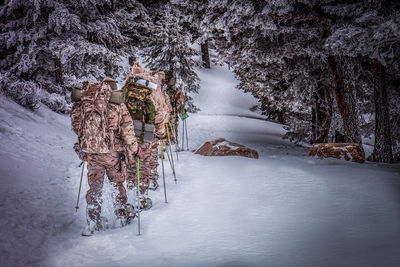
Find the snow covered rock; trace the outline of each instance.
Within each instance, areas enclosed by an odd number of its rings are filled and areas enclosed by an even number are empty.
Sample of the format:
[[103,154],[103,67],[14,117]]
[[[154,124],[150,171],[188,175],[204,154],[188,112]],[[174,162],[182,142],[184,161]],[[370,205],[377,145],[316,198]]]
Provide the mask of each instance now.
[[331,157],[339,159],[343,156],[348,162],[351,158],[353,162],[364,163],[365,159],[365,155],[363,149],[358,144],[352,143],[323,143],[319,144],[314,144],[311,149],[309,156],[313,156],[317,155],[320,159]]
[[230,142],[223,138],[220,138],[213,141],[209,141],[203,144],[200,148],[195,151],[195,154],[199,154],[205,156],[240,156],[258,159],[259,155],[256,151],[245,146],[237,143]]

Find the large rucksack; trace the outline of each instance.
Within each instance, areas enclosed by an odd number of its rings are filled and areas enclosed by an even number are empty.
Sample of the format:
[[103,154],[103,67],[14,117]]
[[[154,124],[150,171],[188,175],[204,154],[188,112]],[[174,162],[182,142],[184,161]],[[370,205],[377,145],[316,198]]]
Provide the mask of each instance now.
[[83,153],[110,153],[112,150],[111,138],[108,129],[108,121],[107,117],[108,108],[108,104],[111,94],[111,89],[110,85],[104,82],[96,82],[92,83],[87,83],[83,85],[81,92],[81,122],[78,133],[79,143]]
[[125,103],[132,118],[134,122],[135,133],[141,142],[149,142],[153,140],[154,136],[154,125],[156,112],[154,104],[150,97],[152,90],[156,88],[157,85],[146,80],[141,77],[137,76],[129,75],[124,86],[122,90],[125,92]]

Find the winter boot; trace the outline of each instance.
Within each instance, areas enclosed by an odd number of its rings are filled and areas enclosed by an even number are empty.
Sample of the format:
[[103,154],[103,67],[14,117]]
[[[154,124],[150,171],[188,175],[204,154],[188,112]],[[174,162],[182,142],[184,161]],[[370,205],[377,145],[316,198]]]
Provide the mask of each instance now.
[[151,198],[147,197],[143,197],[145,196],[141,197],[140,201],[141,205],[140,209],[143,210],[149,210],[152,206],[152,202]]
[[82,230],[81,234],[82,236],[89,237],[93,235],[94,234],[94,230],[92,228],[91,230],[89,226],[87,226]]
[[88,221],[88,225],[82,230],[81,235],[83,236],[87,236],[87,237],[91,236],[97,231],[103,230],[102,229],[101,224],[100,222],[97,223],[93,221]]

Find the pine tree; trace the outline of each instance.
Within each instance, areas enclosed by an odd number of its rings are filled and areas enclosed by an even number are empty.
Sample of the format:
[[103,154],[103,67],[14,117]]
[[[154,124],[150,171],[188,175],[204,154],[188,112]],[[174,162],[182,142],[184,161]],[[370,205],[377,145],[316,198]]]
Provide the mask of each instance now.
[[[194,69],[197,64],[193,58],[197,53],[194,49],[190,47],[191,41],[191,35],[187,32],[183,30],[183,26],[176,8],[172,7],[171,3],[159,5],[149,9],[149,13],[153,15],[154,27],[150,33],[151,39],[144,50],[143,57],[148,68],[172,72],[176,78],[177,82],[176,84],[186,95],[189,93],[197,93],[199,89],[199,79]],[[190,111],[195,113],[196,109],[191,99],[188,95],[189,101],[187,104]]]
[[[375,142],[374,151],[371,159],[375,161],[384,162],[393,162],[392,143],[395,145],[398,139],[398,134],[392,135],[392,128],[399,130],[398,122],[390,124],[391,117],[398,117],[398,113],[390,114],[390,110],[396,107],[389,108],[388,95],[393,91],[397,91],[399,82],[398,69],[400,54],[400,15],[398,11],[400,7],[400,3],[396,1],[369,1],[362,3],[362,2],[351,5],[342,6],[338,5],[326,7],[326,11],[338,18],[341,23],[337,23],[333,30],[331,35],[327,40],[325,45],[333,54],[350,56],[354,58],[365,57],[368,62],[364,64],[363,68],[352,79],[357,81],[360,73],[369,72],[369,76],[373,78],[369,81],[369,87],[374,89],[373,98],[371,102],[374,103],[373,109],[368,112],[375,112]],[[399,146],[394,146],[395,151],[399,150]],[[391,97],[396,97],[396,94],[392,94]]]
[[182,22],[185,30],[191,33],[194,43],[200,44],[201,49],[202,63],[202,67],[207,68],[211,68],[210,62],[209,47],[213,40],[212,39],[213,36],[209,25],[204,24],[204,16],[209,13],[207,12],[210,4],[209,0],[202,1],[182,0],[173,1],[175,7],[179,9],[182,15]]
[[[327,83],[328,78],[323,61],[323,54],[320,49],[322,43],[321,38],[325,31],[325,22],[311,16],[305,17],[292,13],[295,7],[287,1],[262,2],[222,1],[214,4],[211,8],[222,15],[218,16],[206,15],[207,23],[214,26],[213,32],[216,46],[221,57],[232,66],[240,82],[239,88],[253,93],[257,98],[261,99],[261,108],[264,114],[287,124],[287,137],[294,141],[311,140],[312,118],[311,119],[313,95],[322,90],[320,86]],[[331,120],[323,119],[325,124]],[[319,127],[313,127],[319,131]]]

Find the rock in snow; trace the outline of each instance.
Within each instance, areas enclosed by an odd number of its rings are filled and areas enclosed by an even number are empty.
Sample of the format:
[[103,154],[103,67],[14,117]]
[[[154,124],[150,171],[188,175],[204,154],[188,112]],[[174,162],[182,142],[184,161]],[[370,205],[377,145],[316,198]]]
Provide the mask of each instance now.
[[240,144],[228,141],[224,138],[220,138],[213,141],[209,141],[203,144],[200,148],[195,151],[195,154],[199,154],[205,156],[240,156],[258,159],[259,157],[257,151]]
[[317,155],[320,159],[331,157],[339,159],[343,156],[348,162],[351,158],[353,162],[364,163],[365,159],[365,154],[362,148],[358,144],[352,143],[322,143],[320,144],[314,144],[311,149],[309,156],[313,156]]

